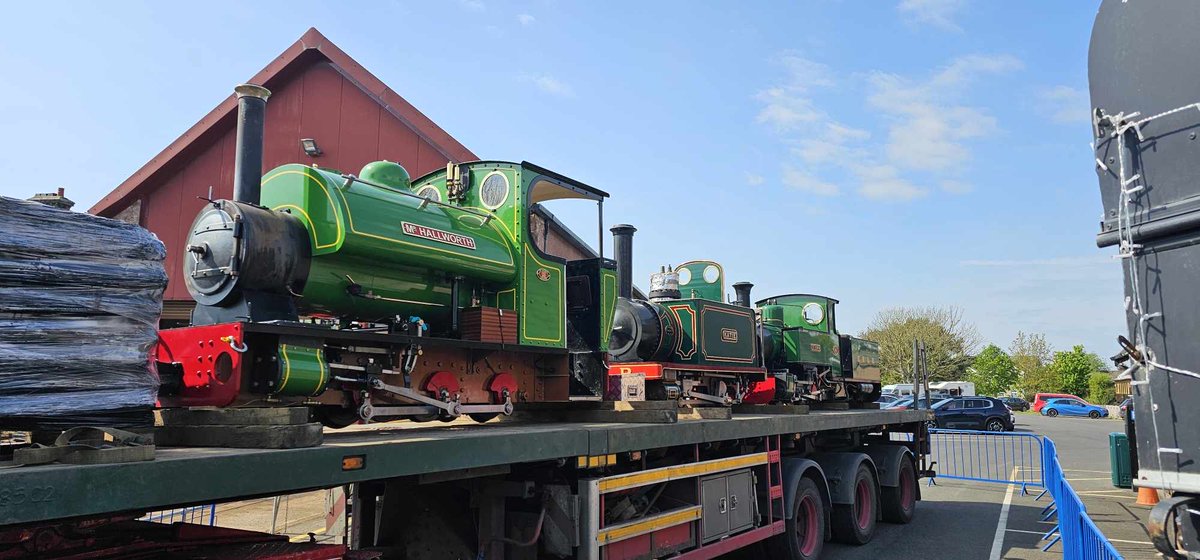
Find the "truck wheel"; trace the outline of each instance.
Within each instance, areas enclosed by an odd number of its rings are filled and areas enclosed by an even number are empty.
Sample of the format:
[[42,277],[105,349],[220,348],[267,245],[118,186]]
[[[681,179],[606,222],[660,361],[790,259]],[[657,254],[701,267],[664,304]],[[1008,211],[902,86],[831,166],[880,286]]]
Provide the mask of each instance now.
[[772,559],[791,560],[810,560],[820,557],[824,542],[826,523],[824,504],[816,484],[810,478],[800,478],[795,491],[794,511],[791,519],[785,520],[785,531],[781,534],[772,537],[766,541],[767,557]]
[[1100,413],[1098,411],[1092,410],[1094,411],[1089,411],[1088,416],[1093,419],[1097,419],[1100,417]]
[[840,542],[857,545],[865,544],[871,540],[876,526],[877,498],[875,478],[866,464],[860,464],[854,478],[853,487],[853,496],[854,500],[852,504],[835,504],[832,509],[830,522],[834,538]]
[[915,512],[917,489],[917,481],[914,468],[911,461],[906,458],[901,461],[898,485],[894,487],[881,487],[881,502],[883,519],[889,523],[906,524],[912,520]]

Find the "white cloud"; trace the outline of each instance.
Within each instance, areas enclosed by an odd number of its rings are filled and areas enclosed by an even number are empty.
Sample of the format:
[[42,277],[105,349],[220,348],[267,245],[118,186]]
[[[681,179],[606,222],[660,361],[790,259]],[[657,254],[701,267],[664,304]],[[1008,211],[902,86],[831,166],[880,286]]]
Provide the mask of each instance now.
[[834,178],[858,183],[857,193],[864,198],[883,201],[907,201],[937,192],[964,194],[973,190],[970,184],[959,179],[972,160],[972,141],[992,134],[999,126],[998,120],[984,109],[964,103],[966,90],[983,76],[1016,71],[1024,65],[1014,56],[976,54],[957,57],[923,77],[877,72],[866,75],[867,104],[875,113],[871,118],[885,123],[886,133],[877,139],[870,132],[842,123],[816,103],[813,90],[835,87],[837,82],[828,66],[788,52],[775,59],[786,71],[785,79],[754,96],[763,105],[755,120],[772,128],[800,165],[784,164],[782,183],[796,190],[829,196],[842,192]]
[[942,191],[953,194],[966,194],[971,192],[973,188],[970,184],[962,181],[950,179],[940,181],[940,186]]
[[925,196],[929,192],[901,177],[898,170],[894,166],[888,165],[874,165],[868,164],[855,166],[853,171],[860,181],[859,194],[869,199],[883,201],[905,201]]
[[910,22],[928,24],[945,30],[961,32],[961,28],[955,23],[954,19],[965,5],[965,0],[902,0],[897,7],[898,11]]
[[1090,123],[1090,101],[1086,92],[1064,85],[1059,85],[1044,89],[1038,93],[1039,107],[1042,113],[1050,117],[1052,121],[1063,124]]
[[485,3],[481,0],[459,0],[460,5],[464,8],[470,11],[477,12],[481,12],[486,11],[486,7]]
[[829,87],[835,84],[831,71],[827,65],[813,61],[793,52],[786,52],[778,58],[778,63],[788,71],[788,80],[787,84],[789,88],[805,91],[821,87]]
[[823,134],[818,134],[804,137],[797,142],[792,152],[811,164],[837,163],[861,157],[863,150],[856,145],[870,138],[870,133],[864,130],[853,128],[832,120],[828,120],[824,124]]
[[527,77],[527,80],[532,82],[539,90],[549,94],[561,97],[574,97],[574,90],[570,85],[552,76],[545,74]]
[[747,185],[752,186],[757,186],[761,185],[766,181],[762,175],[751,173],[746,173],[745,177]]
[[822,196],[834,196],[840,193],[838,186],[824,181],[803,171],[797,169],[786,164],[783,169],[783,174],[782,181],[784,185],[792,189]]
[[775,87],[762,91],[755,97],[765,105],[756,117],[757,122],[770,125],[778,132],[785,132],[797,129],[804,125],[816,122],[823,118],[823,114],[816,109],[811,99],[793,92],[781,87]]
[[520,14],[516,16],[519,23],[523,26],[529,26],[535,23],[536,19],[533,15],[527,14]]
[[997,120],[983,110],[958,103],[962,91],[980,75],[1004,73],[1022,68],[1021,60],[1008,55],[967,55],[955,59],[926,80],[922,81],[887,73],[874,73],[868,80],[873,90],[868,99],[870,105],[882,112],[891,121],[885,151],[891,164],[907,169],[935,172],[960,170],[971,160],[971,152],[965,141],[987,135],[997,127]]
[[812,61],[792,52],[786,52],[778,57],[775,62],[783,67],[787,74],[783,84],[765,89],[755,95],[755,99],[761,102],[763,106],[756,118],[757,122],[771,126],[778,132],[789,132],[824,119],[823,113],[817,110],[808,94],[814,88],[831,87],[834,83],[830,70],[826,65]]

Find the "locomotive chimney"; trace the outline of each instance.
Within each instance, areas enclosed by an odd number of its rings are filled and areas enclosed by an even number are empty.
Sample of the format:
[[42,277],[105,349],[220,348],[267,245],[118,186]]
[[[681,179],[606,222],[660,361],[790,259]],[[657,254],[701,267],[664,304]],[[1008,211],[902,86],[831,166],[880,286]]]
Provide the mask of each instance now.
[[614,256],[617,263],[618,295],[624,298],[632,298],[632,238],[637,229],[633,226],[626,224],[614,225],[610,230],[613,234],[614,242]]
[[754,285],[749,282],[737,282],[732,285],[735,292],[735,304],[744,307],[751,307],[751,301],[750,297],[751,291]]
[[270,91],[261,86],[253,84],[241,84],[234,88],[238,101],[237,125],[234,170],[234,200],[259,205],[260,201],[262,171],[265,107]]

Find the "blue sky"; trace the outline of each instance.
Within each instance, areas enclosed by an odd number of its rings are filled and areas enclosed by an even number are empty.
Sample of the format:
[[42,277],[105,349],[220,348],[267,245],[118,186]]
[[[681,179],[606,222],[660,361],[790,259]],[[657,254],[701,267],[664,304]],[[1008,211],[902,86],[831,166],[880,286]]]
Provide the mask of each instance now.
[[[443,2],[339,3],[324,2],[88,3],[21,3],[5,8],[10,24],[0,36],[0,113],[0,194],[22,197],[62,185],[84,209],[106,194],[313,25],[482,158],[533,161],[611,192],[605,219],[636,224],[635,265],[639,282],[660,265],[707,257],[723,262],[731,281],[753,280],[756,296],[798,291],[823,293],[841,300],[841,330],[859,332],[879,309],[891,306],[958,305],[987,339],[1006,347],[1018,330],[1044,333],[1058,349],[1081,343],[1103,356],[1122,327],[1120,267],[1094,244],[1100,206],[1089,143],[1086,54],[1096,2],[927,0],[779,2],[605,2],[452,0]],[[592,241],[594,207],[566,200],[550,208]]]

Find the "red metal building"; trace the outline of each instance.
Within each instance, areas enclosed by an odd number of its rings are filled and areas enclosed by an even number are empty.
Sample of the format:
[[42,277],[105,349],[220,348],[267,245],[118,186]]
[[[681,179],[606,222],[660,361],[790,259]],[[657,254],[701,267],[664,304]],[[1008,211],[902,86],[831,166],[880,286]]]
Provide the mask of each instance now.
[[[479,158],[313,28],[249,81],[267,87],[272,93],[267,106],[263,170],[287,163],[299,162],[356,172],[366,163],[383,159],[399,162],[415,177],[445,166],[448,161],[461,162]],[[189,227],[211,186],[214,198],[230,198],[232,194],[237,99],[232,95],[97,203],[88,212],[139,224],[156,233],[168,249],[167,270],[172,279],[165,297],[163,321],[173,323],[188,320],[193,304],[182,281],[175,281],[181,267],[182,246]],[[541,215],[542,241],[553,254],[572,259],[596,254],[549,214]],[[312,139],[321,153],[311,157],[302,147],[301,139]]]

